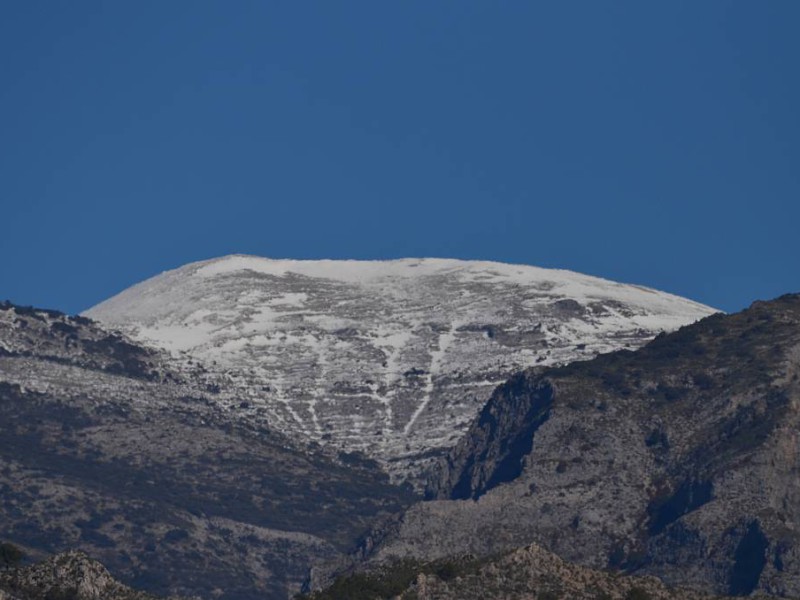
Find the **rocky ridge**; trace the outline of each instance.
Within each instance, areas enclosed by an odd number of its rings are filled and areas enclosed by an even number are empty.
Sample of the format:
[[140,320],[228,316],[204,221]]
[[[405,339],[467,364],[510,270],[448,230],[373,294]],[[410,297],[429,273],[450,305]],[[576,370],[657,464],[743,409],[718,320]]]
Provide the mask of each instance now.
[[291,261],[237,255],[191,264],[144,281],[85,312],[86,316],[172,353],[172,369],[223,391],[214,398],[222,405],[246,399],[250,407],[238,413],[245,420],[265,415],[269,423],[292,436],[349,451],[360,451],[377,460],[400,479],[419,477],[433,458],[455,445],[496,385],[524,367],[561,364],[617,349],[638,347],[662,331],[670,331],[714,312],[708,307],[664,293],[569,272],[498,263],[436,259],[410,259],[391,261]]
[[449,454],[427,489],[430,501],[417,504],[376,530],[362,548],[373,565],[404,558],[432,560],[458,553],[486,556],[535,542],[569,561],[593,568],[657,576],[668,584],[687,586],[710,593],[744,595],[758,592],[787,597],[800,597],[800,467],[796,433],[800,428],[800,295],[789,295],[730,316],[716,315],[657,338],[639,351],[620,351],[560,368],[522,373],[498,388],[457,446]]
[[157,597],[133,589],[115,580],[103,565],[89,558],[85,553],[78,551],[70,551],[49,558],[44,561],[30,566],[0,571],[0,600],[157,600]]

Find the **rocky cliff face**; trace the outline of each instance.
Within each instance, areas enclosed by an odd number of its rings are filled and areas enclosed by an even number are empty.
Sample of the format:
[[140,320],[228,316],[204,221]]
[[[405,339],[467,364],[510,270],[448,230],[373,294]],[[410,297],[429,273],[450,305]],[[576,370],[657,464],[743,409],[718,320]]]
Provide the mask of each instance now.
[[797,433],[800,423],[800,295],[789,295],[730,316],[717,315],[658,338],[637,352],[621,351],[561,368],[523,373],[499,388],[430,482],[427,495],[434,500],[416,505],[371,539],[373,562],[403,556],[434,558],[465,551],[480,556],[536,542],[566,559],[590,566],[658,576],[668,582],[736,596],[758,591],[793,597],[800,595],[800,466]]
[[385,261],[294,261],[232,256],[183,266],[137,285],[87,311],[86,315],[172,353],[174,368],[222,389],[218,403],[229,403],[228,391],[248,402],[249,408],[239,413],[243,420],[265,415],[269,422],[295,438],[366,453],[402,479],[421,473],[431,458],[454,446],[495,386],[526,366],[560,364],[621,348],[636,348],[662,331],[670,331],[714,312],[708,307],[661,292],[567,272],[496,263],[432,259]]
[[78,317],[4,304],[0,306],[0,538],[49,554],[77,547],[100,559],[125,583],[151,592],[226,598],[285,598],[299,587],[314,560],[334,559],[351,548],[374,519],[401,509],[413,498],[408,491],[391,485],[377,465],[358,457],[293,445],[292,440],[266,425],[266,418],[238,419],[238,413],[250,410],[246,398],[222,405],[213,392],[183,381],[183,376],[171,372],[162,355]]

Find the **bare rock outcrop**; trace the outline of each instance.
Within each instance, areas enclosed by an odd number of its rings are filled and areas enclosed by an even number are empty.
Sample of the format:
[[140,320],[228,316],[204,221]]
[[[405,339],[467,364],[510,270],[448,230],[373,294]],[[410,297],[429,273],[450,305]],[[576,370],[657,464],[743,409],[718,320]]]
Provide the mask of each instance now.
[[68,551],[31,566],[0,572],[0,599],[5,600],[156,600],[156,597],[133,589],[115,580],[103,565],[79,551]]

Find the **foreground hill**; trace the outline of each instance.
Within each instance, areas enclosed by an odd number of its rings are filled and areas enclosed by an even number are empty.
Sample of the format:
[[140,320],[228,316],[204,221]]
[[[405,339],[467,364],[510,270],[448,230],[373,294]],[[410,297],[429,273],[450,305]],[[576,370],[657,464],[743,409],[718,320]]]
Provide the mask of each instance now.
[[52,557],[33,565],[0,571],[0,600],[159,600],[154,596],[138,591],[122,584],[111,576],[104,566],[88,557],[84,552],[70,551]]
[[84,318],[0,303],[0,538],[49,554],[77,547],[100,559],[122,582],[151,592],[223,598],[284,598],[298,588],[314,560],[331,559],[350,549],[374,519],[401,509],[412,499],[408,491],[389,484],[387,474],[357,457],[295,447],[289,439],[267,425],[265,416],[242,421],[235,412],[249,410],[244,399],[228,408],[218,404],[213,393],[200,390],[169,370],[158,352],[142,347]]
[[723,598],[684,588],[670,588],[655,577],[621,576],[617,573],[592,569],[566,562],[535,544],[483,559],[468,555],[426,562],[403,560],[369,572],[359,572],[341,577],[326,590],[304,596],[305,600],[483,600],[490,598],[494,600],[723,600]]
[[[230,256],[184,266],[140,283],[84,313],[95,320],[174,353],[178,370],[194,373],[248,401],[250,407],[239,414],[246,420],[263,412],[269,420],[294,437],[368,453],[401,477],[421,472],[429,458],[454,446],[495,386],[527,366],[561,364],[617,349],[638,347],[662,331],[670,331],[714,312],[708,307],[661,292],[564,271],[498,263],[434,259],[412,259],[392,261],[309,261],[271,260],[248,256]],[[231,401],[224,392],[218,402]]]
[[687,586],[719,594],[746,595],[758,591],[788,597],[800,597],[800,404],[800,295],[789,295],[730,316],[716,315],[658,338],[637,352],[621,351],[552,370],[523,372],[498,389],[429,484],[430,502],[419,503],[375,532],[362,549],[375,564],[405,556],[431,560],[462,552],[484,557],[535,542],[564,558],[591,567],[658,576],[671,585]]

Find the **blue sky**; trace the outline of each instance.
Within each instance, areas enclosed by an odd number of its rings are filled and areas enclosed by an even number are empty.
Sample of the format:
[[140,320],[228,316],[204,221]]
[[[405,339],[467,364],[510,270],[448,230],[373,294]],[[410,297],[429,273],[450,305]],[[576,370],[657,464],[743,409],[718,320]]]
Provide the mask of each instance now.
[[433,256],[486,259],[563,268],[659,288],[733,311],[755,300],[800,290],[798,227],[800,223],[800,2],[672,1],[460,2],[211,2],[205,1],[67,2],[27,0],[0,5],[0,298],[76,313],[142,279],[188,262],[236,252],[294,258],[383,258]]

